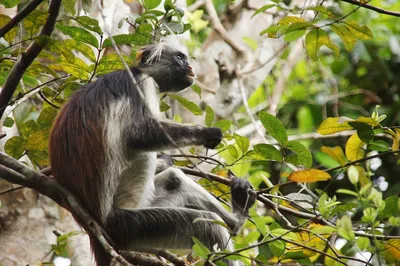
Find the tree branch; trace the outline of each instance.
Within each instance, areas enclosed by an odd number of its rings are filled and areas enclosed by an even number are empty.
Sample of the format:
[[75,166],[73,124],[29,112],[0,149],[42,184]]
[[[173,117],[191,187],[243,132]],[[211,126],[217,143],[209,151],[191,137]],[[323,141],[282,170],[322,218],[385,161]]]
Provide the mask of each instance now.
[[5,25],[1,28],[0,29],[0,38],[1,38],[7,33],[15,26],[33,11],[43,0],[33,0],[27,5],[16,15]]
[[[18,84],[26,70],[31,64],[35,58],[36,58],[43,48],[42,44],[37,43],[39,42],[34,41],[21,56],[20,60],[14,65],[4,84],[3,88],[0,93],[0,119],[4,112],[5,108],[12,97],[18,85]],[[52,0],[50,3],[47,20],[40,33],[39,36],[50,36],[53,31],[60,8],[61,0]]]
[[400,13],[388,10],[383,9],[375,6],[369,5],[369,4],[354,0],[338,0],[344,2],[345,2],[350,4],[359,6],[364,8],[369,9],[382,14],[398,17],[400,17]]
[[232,39],[229,35],[229,34],[225,29],[221,23],[218,17],[218,15],[213,4],[212,0],[205,0],[205,7],[211,19],[212,24],[214,29],[229,46],[239,55],[243,55],[246,51],[245,48],[238,44],[236,40]]

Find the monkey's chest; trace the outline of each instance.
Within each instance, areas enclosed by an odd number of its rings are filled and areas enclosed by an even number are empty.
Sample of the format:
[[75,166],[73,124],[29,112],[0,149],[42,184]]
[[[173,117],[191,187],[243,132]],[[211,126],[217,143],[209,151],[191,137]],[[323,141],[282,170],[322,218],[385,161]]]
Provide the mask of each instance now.
[[156,165],[156,152],[147,152],[134,157],[129,162],[129,164],[122,173],[119,180],[120,180],[116,196],[115,195],[114,202],[118,208],[136,208],[149,207],[151,201],[154,197],[154,180]]

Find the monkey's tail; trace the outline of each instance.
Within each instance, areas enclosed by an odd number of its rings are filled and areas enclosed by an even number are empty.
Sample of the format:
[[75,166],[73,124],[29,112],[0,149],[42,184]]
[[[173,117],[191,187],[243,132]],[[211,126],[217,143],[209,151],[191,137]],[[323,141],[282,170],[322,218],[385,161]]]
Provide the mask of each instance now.
[[108,253],[100,242],[97,238],[86,225],[86,223],[82,221],[79,217],[73,214],[74,219],[78,222],[79,225],[83,227],[83,228],[87,233],[89,237],[91,250],[94,256],[96,263],[97,266],[109,266],[111,262],[112,258],[112,256]]

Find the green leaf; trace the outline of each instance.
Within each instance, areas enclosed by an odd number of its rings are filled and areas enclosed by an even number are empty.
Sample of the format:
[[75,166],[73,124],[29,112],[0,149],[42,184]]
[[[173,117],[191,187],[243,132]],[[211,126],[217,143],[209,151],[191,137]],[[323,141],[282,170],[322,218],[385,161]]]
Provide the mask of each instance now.
[[280,151],[276,149],[273,145],[267,144],[258,144],[253,147],[253,148],[255,151],[263,157],[268,160],[272,160],[280,162],[282,162],[282,157]]
[[99,34],[101,34],[103,33],[99,25],[99,23],[97,20],[87,16],[78,16],[80,17],[76,17],[75,19],[80,25],[86,29],[93,31]]
[[160,104],[160,110],[161,112],[165,112],[169,110],[171,108],[168,104],[163,101],[161,101]]
[[359,179],[359,172],[355,166],[351,165],[347,170],[347,172],[350,182],[354,185],[356,185],[358,183]]
[[211,253],[209,249],[202,244],[197,238],[193,237],[192,238],[193,242],[195,243],[193,247],[192,248],[193,252],[198,256],[202,258],[206,259],[210,253]]
[[169,96],[176,100],[184,107],[191,112],[196,115],[202,115],[202,111],[201,108],[194,103],[176,94],[174,94],[169,95]]
[[234,136],[234,140],[235,138],[236,143],[241,150],[243,154],[244,153],[248,151],[250,145],[249,140],[247,137],[243,136],[241,136],[235,133]]
[[56,109],[52,107],[48,107],[48,108],[43,109],[38,118],[36,121],[37,126],[42,129],[46,129],[50,128],[57,115],[57,109]]
[[385,200],[385,208],[378,213],[378,215],[380,219],[384,219],[388,218],[392,216],[398,216],[400,213],[400,200],[398,196],[391,196],[386,199]]
[[252,18],[258,14],[262,13],[269,9],[270,8],[274,7],[275,6],[277,5],[275,4],[267,4],[269,5],[265,5],[255,11],[255,12],[252,16]]
[[[149,42],[149,38],[143,35],[135,33],[131,34],[124,34],[112,36],[116,44],[119,45],[127,44],[144,45],[148,43]],[[110,37],[106,39],[105,39],[103,43],[103,48],[112,47],[112,43]]]
[[285,235],[281,238],[295,241],[299,241],[299,240],[296,234],[286,229],[281,228],[277,228],[272,230],[271,230],[270,234],[271,234],[275,237],[277,237],[283,235]]
[[351,190],[345,189],[339,189],[335,192],[338,193],[345,194],[357,197],[358,199],[358,194],[355,192]]
[[194,84],[191,86],[191,88],[192,90],[199,95],[200,99],[201,98],[201,94],[202,90],[201,89],[198,85]]
[[165,0],[164,5],[164,10],[166,11],[170,11],[168,10],[174,9],[174,4],[173,6],[172,0]]
[[36,9],[31,12],[23,21],[23,26],[29,35],[29,36],[33,36],[36,35],[40,28],[46,22],[47,18],[47,14],[45,10],[40,10]]
[[19,128],[20,133],[23,138],[26,139],[34,132],[37,130],[36,122],[32,120],[29,120],[26,122],[21,126]]
[[[5,34],[4,37],[5,40],[10,44],[12,43],[17,34],[17,31],[18,27],[13,27],[10,31]],[[1,14],[0,15],[0,27],[2,27],[8,23],[11,19],[11,18],[5,15]],[[1,37],[3,37],[4,36],[0,36]]]
[[141,24],[140,24],[136,31],[141,34],[145,36],[147,36],[151,37],[151,33],[153,32],[153,26],[149,23],[143,23]]
[[287,162],[296,165],[302,165],[307,168],[311,168],[313,161],[312,156],[309,150],[301,143],[297,141],[289,141],[288,144],[287,148],[288,148],[295,152],[297,154],[292,154],[286,157],[285,160]]
[[288,33],[285,33],[284,37],[284,41],[285,41],[289,42],[294,41],[300,38],[305,35],[306,31],[307,30],[301,29],[300,30],[292,31]]
[[213,109],[209,106],[207,105],[205,109],[206,114],[205,117],[205,125],[209,127],[211,126],[214,120],[215,115]]
[[78,52],[79,52],[87,58],[91,60],[92,62],[96,62],[96,57],[94,53],[92,48],[91,48],[87,45],[81,42],[77,41],[73,39],[67,39],[69,40],[65,40],[64,43],[68,49],[77,51]]
[[353,50],[354,47],[356,43],[356,38],[354,34],[349,30],[347,26],[337,25],[339,24],[334,24],[330,26],[333,31],[342,39],[345,49],[349,51]]
[[7,140],[7,141],[4,147],[4,151],[9,155],[16,159],[19,159],[23,154],[25,150],[25,148],[26,142],[24,138],[20,136],[14,136]]
[[288,28],[291,25],[273,25],[260,32],[260,36],[264,35],[264,34],[268,33],[268,37],[274,38],[278,37],[284,33]]
[[365,237],[359,237],[356,241],[358,247],[360,251],[368,250],[368,249],[370,246],[370,242],[369,238]]
[[143,0],[144,5],[147,10],[150,10],[156,8],[159,4],[160,6],[161,1],[162,0]]
[[40,151],[36,150],[30,150],[32,151],[27,151],[27,156],[28,154],[29,159],[37,165],[43,166],[48,165],[50,164],[48,152],[44,150]]
[[343,237],[345,239],[351,241],[355,239],[355,235],[352,228],[352,224],[351,220],[349,216],[346,215],[342,217],[340,221],[338,231],[339,235]]
[[235,159],[237,159],[239,156],[237,151],[234,145],[229,145],[227,148],[227,149],[232,157]]
[[62,33],[69,36],[74,39],[78,41],[82,41],[83,42],[91,45],[96,48],[99,48],[99,44],[97,39],[91,33],[84,29],[79,27],[73,26],[66,26],[58,24],[56,27],[61,30]]
[[280,145],[284,147],[286,147],[288,142],[288,138],[286,130],[281,121],[274,116],[266,112],[259,112],[259,117],[263,125],[271,136],[272,137],[277,140]]
[[224,119],[220,120],[219,120],[214,123],[213,126],[218,128],[221,129],[222,132],[224,132],[228,131],[232,123],[232,121]]
[[321,13],[325,14],[329,16],[333,16],[333,14],[323,6],[321,5],[317,6],[312,6],[305,9],[307,10],[311,10]]
[[312,60],[317,61],[319,57],[318,58],[318,53],[321,47],[324,45],[331,49],[334,53],[335,57],[338,58],[340,53],[339,48],[334,44],[331,41],[328,34],[323,30],[321,29],[314,29],[310,31],[309,31],[305,38],[305,43],[306,49],[308,54]]
[[19,4],[20,0],[1,0],[0,3],[0,5],[4,5],[5,8],[11,8]]
[[344,22],[348,27],[349,30],[358,38],[364,40],[368,40],[373,38],[374,37],[372,32],[371,31],[368,27],[364,25],[362,26],[357,23],[358,22],[353,21],[349,20],[351,21],[344,21]]
[[73,16],[75,16],[75,10],[76,0],[62,0],[62,3],[64,7],[65,11],[66,11]]
[[354,121],[349,121],[348,124],[349,125],[355,129],[357,130],[357,134],[358,136],[363,142],[368,143],[372,141],[374,137],[374,133],[371,125],[362,122]]
[[319,227],[315,227],[311,229],[311,232],[317,234],[331,234],[337,231],[338,230],[334,227],[328,226],[317,226]]
[[14,124],[14,120],[10,117],[6,117],[5,122],[4,120],[3,126],[8,127],[12,127]]
[[48,139],[50,134],[49,129],[43,129],[34,132],[28,136],[30,137],[27,138],[26,147],[26,148],[28,151],[33,150],[41,151],[43,150],[47,150],[48,143]]
[[280,25],[288,25],[296,23],[306,23],[308,22],[304,19],[299,17],[292,16],[288,16],[284,18],[280,20],[279,20],[277,24]]
[[389,146],[387,142],[383,140],[377,140],[368,144],[367,147],[369,150],[373,150],[381,152],[384,152],[388,150],[389,148]]
[[284,254],[285,250],[285,243],[283,241],[279,240],[276,240],[268,244],[269,249],[270,247],[271,252],[274,256],[278,257],[278,258]]
[[242,41],[254,51],[256,51],[258,47],[257,41],[255,39],[245,36],[243,38],[242,36]]

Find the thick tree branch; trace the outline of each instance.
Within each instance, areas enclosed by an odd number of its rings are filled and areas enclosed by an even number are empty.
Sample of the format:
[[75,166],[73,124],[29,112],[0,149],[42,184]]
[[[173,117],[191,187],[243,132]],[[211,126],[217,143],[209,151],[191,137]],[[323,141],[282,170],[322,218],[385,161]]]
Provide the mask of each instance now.
[[225,29],[221,23],[218,17],[218,15],[216,11],[212,1],[210,0],[205,0],[205,6],[208,13],[211,19],[212,24],[215,30],[228,45],[239,55],[243,55],[246,51],[244,47],[239,44],[236,40],[232,39],[228,32]]
[[369,9],[382,14],[398,17],[400,17],[400,13],[388,10],[383,9],[378,7],[367,4],[360,1],[354,0],[340,0],[340,1],[352,4],[352,5],[356,5],[364,8]]
[[[17,87],[19,82],[26,70],[31,64],[35,58],[36,58],[43,48],[42,44],[37,43],[39,42],[34,41],[21,56],[19,61],[14,65],[4,84],[3,88],[0,93],[0,118],[1,118],[8,103],[11,99]],[[52,0],[50,3],[47,20],[41,31],[39,35],[43,37],[45,36],[49,37],[53,31],[60,8],[61,0]]]
[[5,25],[1,28],[0,29],[0,38],[1,38],[7,33],[15,26],[32,12],[39,4],[43,2],[43,0],[33,0],[27,5],[16,15]]

